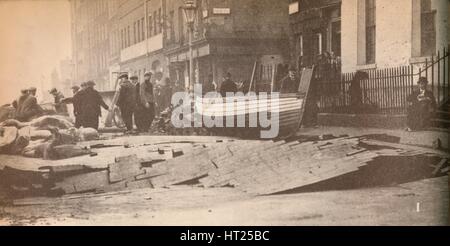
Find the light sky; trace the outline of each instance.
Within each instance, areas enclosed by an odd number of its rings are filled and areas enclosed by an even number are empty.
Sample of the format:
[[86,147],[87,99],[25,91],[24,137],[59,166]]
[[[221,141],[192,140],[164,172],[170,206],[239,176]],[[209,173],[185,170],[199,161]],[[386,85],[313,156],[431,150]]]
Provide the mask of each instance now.
[[[70,9],[70,4],[68,0],[0,0],[0,105],[10,102],[18,96],[21,88],[27,88],[31,86],[36,86],[40,92],[44,88],[46,93],[50,86],[51,73],[55,68],[59,71],[59,62],[64,59],[71,57]],[[43,95],[38,92],[38,97]]]

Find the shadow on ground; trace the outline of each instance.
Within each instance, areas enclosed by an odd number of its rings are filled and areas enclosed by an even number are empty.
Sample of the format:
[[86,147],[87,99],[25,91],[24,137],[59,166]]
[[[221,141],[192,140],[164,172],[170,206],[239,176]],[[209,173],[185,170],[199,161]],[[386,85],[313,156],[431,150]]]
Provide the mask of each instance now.
[[432,173],[435,169],[434,165],[438,164],[441,160],[441,157],[433,156],[417,155],[415,156],[386,156],[378,157],[371,161],[365,166],[362,167],[357,171],[310,185],[283,192],[276,194],[286,194],[312,192],[330,191],[337,190],[346,190],[390,186],[417,181],[431,178],[439,176],[444,176],[444,174],[436,175]]

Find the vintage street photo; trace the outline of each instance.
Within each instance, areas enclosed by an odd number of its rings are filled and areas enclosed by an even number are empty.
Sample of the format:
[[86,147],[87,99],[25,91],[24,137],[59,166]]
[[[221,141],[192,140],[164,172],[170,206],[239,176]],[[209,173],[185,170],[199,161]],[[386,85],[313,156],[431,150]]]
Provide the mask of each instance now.
[[[312,226],[428,226],[449,224],[450,116],[449,0],[0,0],[0,217],[0,226]],[[181,236],[185,241],[202,239],[210,242],[233,234],[198,234],[187,229]],[[249,238],[270,238],[270,231],[251,231],[242,236]]]

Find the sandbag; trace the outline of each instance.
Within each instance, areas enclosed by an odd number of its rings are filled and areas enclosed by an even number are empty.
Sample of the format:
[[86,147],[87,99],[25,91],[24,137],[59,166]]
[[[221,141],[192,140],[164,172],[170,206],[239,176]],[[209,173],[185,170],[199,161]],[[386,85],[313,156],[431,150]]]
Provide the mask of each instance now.
[[28,126],[29,126],[29,123],[20,122],[20,121],[13,119],[8,119],[0,123],[0,127],[14,127],[18,129]]
[[0,150],[5,147],[6,147],[10,145],[15,141],[18,135],[18,129],[14,127],[0,127]]
[[10,119],[14,117],[15,111],[16,111],[14,107],[7,105],[5,105],[0,107],[0,122],[2,122],[8,119]]
[[56,115],[46,115],[48,116],[43,116],[33,120],[28,124],[33,127],[34,127],[38,130],[45,130],[49,128],[49,127],[53,127],[59,129],[68,129],[74,127],[74,125],[69,117],[62,116]]

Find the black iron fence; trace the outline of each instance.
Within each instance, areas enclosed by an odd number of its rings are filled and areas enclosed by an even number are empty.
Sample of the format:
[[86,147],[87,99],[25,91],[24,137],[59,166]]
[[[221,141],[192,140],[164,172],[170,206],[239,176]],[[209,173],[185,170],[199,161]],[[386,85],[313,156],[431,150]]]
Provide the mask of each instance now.
[[[449,50],[444,48],[444,51],[439,53],[434,57],[421,63],[405,66],[391,68],[372,70],[366,70],[370,78],[359,82],[362,94],[363,108],[358,113],[403,114],[407,112],[408,105],[407,98],[414,90],[419,77],[426,77],[430,83],[428,88],[433,91],[438,105],[441,105],[449,99],[449,72],[450,68],[449,57]],[[320,112],[329,113],[355,113],[351,105],[350,87],[355,73],[348,73],[335,76],[317,75],[314,84]]]

